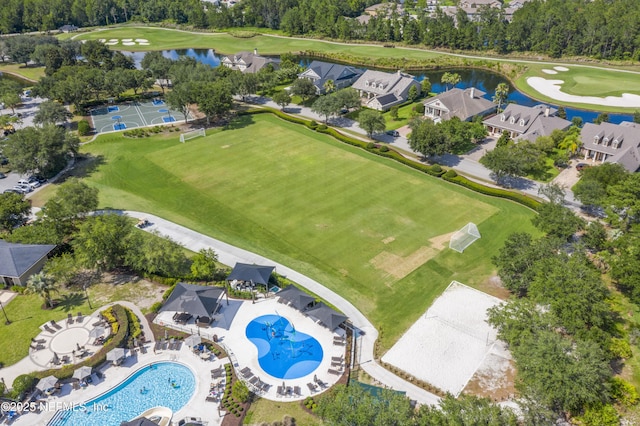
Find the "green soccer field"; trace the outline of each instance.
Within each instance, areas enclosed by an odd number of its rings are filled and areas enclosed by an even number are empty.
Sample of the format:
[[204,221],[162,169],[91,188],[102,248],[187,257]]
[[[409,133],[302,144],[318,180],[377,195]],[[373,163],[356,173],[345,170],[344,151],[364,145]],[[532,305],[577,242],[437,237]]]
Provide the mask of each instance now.
[[[85,179],[100,190],[101,206],[150,212],[238,246],[270,257],[312,277],[350,300],[382,331],[382,345],[387,348],[407,329],[453,279],[493,293],[500,292],[488,282],[493,270],[490,260],[508,235],[516,230],[531,231],[532,212],[515,203],[483,196],[418,172],[394,162],[340,143],[327,136],[267,114],[240,118],[227,130],[218,130],[205,137],[179,143],[177,134],[137,140],[127,139],[118,134],[103,135],[82,150],[99,157],[101,164]],[[440,247],[448,245],[448,235],[471,221],[477,224],[483,237],[462,254]]]

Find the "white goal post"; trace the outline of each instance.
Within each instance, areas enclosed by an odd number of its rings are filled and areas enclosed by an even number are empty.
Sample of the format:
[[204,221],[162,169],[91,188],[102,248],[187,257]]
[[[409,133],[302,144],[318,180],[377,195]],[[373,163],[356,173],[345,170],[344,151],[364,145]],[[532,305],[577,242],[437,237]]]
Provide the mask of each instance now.
[[481,237],[477,227],[474,223],[470,222],[458,231],[453,234],[450,241],[449,247],[457,252],[461,253],[474,242]]
[[198,137],[202,137],[206,136],[206,133],[204,128],[199,128],[201,129],[198,129],[182,133],[180,136],[180,142],[184,143],[185,141]]

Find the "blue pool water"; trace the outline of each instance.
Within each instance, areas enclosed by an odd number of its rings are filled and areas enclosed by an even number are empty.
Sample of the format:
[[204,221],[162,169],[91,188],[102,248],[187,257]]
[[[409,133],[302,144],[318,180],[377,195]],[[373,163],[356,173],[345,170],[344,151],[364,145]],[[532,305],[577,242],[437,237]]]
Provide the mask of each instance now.
[[126,380],[104,394],[92,400],[85,402],[82,407],[63,412],[61,416],[56,416],[50,425],[81,426],[118,426],[124,421],[128,421],[145,411],[156,406],[166,406],[175,412],[183,407],[192,396],[195,390],[195,378],[190,369],[183,365],[172,362],[163,362],[147,366],[137,371]]
[[295,330],[294,326],[286,318],[276,315],[265,315],[256,318],[247,325],[246,336],[257,348],[259,365],[267,374],[280,379],[296,379],[312,373],[319,365],[323,357],[323,349],[317,340],[311,336]]

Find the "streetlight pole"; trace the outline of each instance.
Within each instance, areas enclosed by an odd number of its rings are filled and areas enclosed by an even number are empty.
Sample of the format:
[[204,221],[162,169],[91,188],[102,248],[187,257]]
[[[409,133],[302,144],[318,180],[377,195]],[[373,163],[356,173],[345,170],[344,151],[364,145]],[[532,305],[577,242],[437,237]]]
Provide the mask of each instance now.
[[87,285],[85,284],[83,287],[88,304],[90,309],[92,309],[92,306],[89,297],[87,289]]
[[3,305],[1,301],[0,302],[0,307],[5,317],[6,321],[5,320],[5,325],[7,325],[11,324],[11,322],[8,317],[5,310]]

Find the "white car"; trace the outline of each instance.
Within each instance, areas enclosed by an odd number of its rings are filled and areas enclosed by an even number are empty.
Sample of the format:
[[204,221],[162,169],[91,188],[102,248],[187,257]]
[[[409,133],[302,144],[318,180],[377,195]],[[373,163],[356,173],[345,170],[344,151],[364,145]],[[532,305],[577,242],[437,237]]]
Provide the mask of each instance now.
[[14,189],[20,190],[25,194],[33,191],[33,189],[30,185],[26,184],[28,185],[18,183],[18,184],[14,186]]
[[18,185],[23,185],[28,186],[33,189],[37,188],[42,185],[37,181],[30,182],[30,181],[26,179],[22,179],[18,181]]

